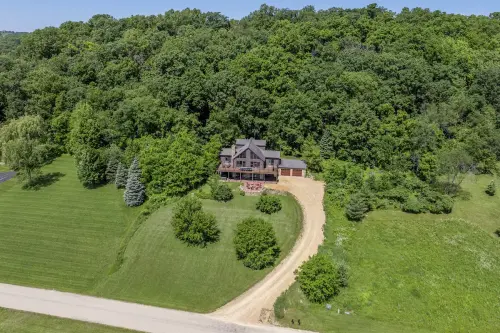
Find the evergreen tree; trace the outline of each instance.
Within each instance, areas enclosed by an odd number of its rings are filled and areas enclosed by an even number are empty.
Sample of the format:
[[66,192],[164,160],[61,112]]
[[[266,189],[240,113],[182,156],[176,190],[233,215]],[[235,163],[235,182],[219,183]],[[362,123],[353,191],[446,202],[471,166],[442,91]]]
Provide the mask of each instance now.
[[324,159],[328,159],[333,157],[334,155],[334,147],[333,138],[331,134],[330,130],[325,130],[323,135],[320,141],[320,153],[322,158]]
[[366,211],[367,213],[368,208],[364,200],[361,195],[357,194],[354,194],[351,198],[349,202],[346,207],[346,215],[350,221],[361,221],[365,216]]
[[125,188],[126,184],[127,184],[128,172],[127,170],[121,162],[119,162],[118,165],[116,173],[115,184],[117,188],[122,189],[120,188]]
[[111,147],[106,150],[105,155],[108,162],[107,161],[106,172],[106,180],[108,183],[115,182],[117,170],[121,159],[122,153],[120,149],[115,145],[112,145]]
[[487,187],[485,191],[488,195],[493,196],[495,195],[496,191],[496,186],[494,182],[495,181],[491,181],[489,185]]
[[142,205],[144,202],[146,197],[145,192],[145,188],[140,180],[141,172],[137,158],[135,158],[132,163],[129,169],[128,173],[128,177],[126,185],[126,189],[124,195],[124,199],[127,206],[133,207]]

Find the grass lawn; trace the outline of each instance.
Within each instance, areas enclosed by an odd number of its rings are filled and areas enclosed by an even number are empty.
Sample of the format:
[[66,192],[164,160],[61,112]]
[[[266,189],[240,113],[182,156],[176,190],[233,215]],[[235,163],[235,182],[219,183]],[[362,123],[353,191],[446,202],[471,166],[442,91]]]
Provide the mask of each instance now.
[[221,203],[211,200],[203,200],[204,210],[215,214],[222,232],[220,241],[205,248],[190,247],[175,238],[170,224],[172,205],[162,208],[143,224],[129,244],[125,257],[126,261],[121,269],[102,284],[98,290],[99,295],[112,298],[134,301],[160,306],[200,312],[208,312],[216,309],[242,293],[265,276],[271,269],[256,271],[247,268],[237,261],[232,241],[237,222],[247,217],[258,216],[273,222],[282,251],[281,260],[291,249],[301,229],[301,208],[291,196],[282,197],[283,210],[270,216],[259,212],[254,208],[259,197],[241,196],[236,193],[233,200],[227,203]]
[[91,333],[132,333],[136,331],[127,330],[105,326],[77,321],[35,314],[24,312],[5,309],[0,308],[0,333]]
[[173,308],[204,312],[214,310],[239,295],[266,275],[270,270],[252,271],[237,261],[232,241],[236,223],[245,217],[260,216],[271,221],[275,227],[282,251],[281,259],[289,252],[301,230],[301,206],[290,196],[282,196],[283,210],[271,216],[260,213],[254,208],[258,197],[240,196],[237,189],[238,184],[230,184],[236,196],[230,203],[219,203],[212,200],[203,200],[204,209],[216,215],[222,231],[220,242],[204,248],[190,247],[175,239],[170,224],[172,205],[162,208],[141,225],[130,241],[125,254],[125,261],[120,270],[109,276],[110,268],[115,261],[121,241],[140,210],[127,208],[123,202],[122,193],[111,185],[92,190],[84,189],[77,179],[73,158],[64,156],[45,168],[43,173],[64,174],[56,181],[38,190],[23,190],[15,178],[0,185],[0,282],[73,292]]
[[[308,302],[295,284],[289,291],[286,298],[287,311],[282,323],[289,326],[292,318],[301,319],[303,328],[313,329],[322,332],[468,332],[497,332],[500,322],[500,239],[491,233],[500,225],[499,197],[489,197],[483,192],[492,177],[481,176],[467,179],[462,186],[473,195],[470,201],[456,201],[453,213],[449,215],[412,215],[397,211],[374,211],[361,223],[357,224],[346,221],[342,212],[329,208],[325,245],[321,249],[337,258],[345,258],[350,268],[350,285],[331,301],[332,311],[325,310],[325,305],[313,305]],[[352,311],[351,315],[341,314],[346,311]]]
[[136,210],[128,208],[124,205],[121,192],[110,186],[89,190],[82,187],[77,178],[73,158],[64,156],[45,168],[44,173],[59,173],[64,174],[58,181],[37,191],[31,190],[23,190],[15,178],[0,185],[0,282],[91,294],[98,282],[106,278],[110,266],[113,262],[122,236],[135,215]]

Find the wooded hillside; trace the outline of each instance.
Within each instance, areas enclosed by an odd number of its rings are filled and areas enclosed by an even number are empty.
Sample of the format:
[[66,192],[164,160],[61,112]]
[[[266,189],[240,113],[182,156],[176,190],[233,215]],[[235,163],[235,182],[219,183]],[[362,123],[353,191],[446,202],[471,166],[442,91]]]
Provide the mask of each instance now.
[[114,144],[121,148],[130,147],[132,140],[147,136],[162,138],[174,133],[190,133],[202,145],[218,133],[222,144],[229,144],[239,137],[267,138],[270,148],[282,149],[282,154],[304,156],[312,169],[320,169],[319,160],[332,157],[383,169],[412,171],[423,180],[431,179],[442,152],[456,151],[472,160],[475,168],[483,173],[492,171],[500,155],[500,13],[493,13],[489,17],[453,15],[421,9],[404,9],[398,14],[374,5],[359,9],[334,8],[320,11],[308,6],[301,10],[279,9],[264,5],[238,22],[217,13],[203,13],[197,10],[169,11],[159,16],[135,16],[119,20],[107,15],[96,15],[87,22],[66,22],[58,28],[50,27],[22,36],[21,43],[0,48],[0,122],[26,115],[39,115],[46,121],[50,142],[60,147],[62,151],[74,152],[70,136],[71,114],[77,108],[86,110],[78,113],[93,119],[88,126],[95,126],[92,140],[83,139],[79,144],[98,151]]

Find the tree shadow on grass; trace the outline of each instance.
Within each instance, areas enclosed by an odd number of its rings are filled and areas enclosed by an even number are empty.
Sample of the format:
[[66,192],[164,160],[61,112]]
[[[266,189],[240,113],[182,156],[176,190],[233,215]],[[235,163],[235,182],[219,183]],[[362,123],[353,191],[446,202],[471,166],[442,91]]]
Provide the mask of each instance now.
[[35,190],[35,191],[39,190],[44,187],[48,187],[56,182],[61,178],[65,176],[66,175],[64,173],[56,172],[53,173],[49,173],[40,175],[32,179],[31,181],[24,184],[22,188],[25,190]]

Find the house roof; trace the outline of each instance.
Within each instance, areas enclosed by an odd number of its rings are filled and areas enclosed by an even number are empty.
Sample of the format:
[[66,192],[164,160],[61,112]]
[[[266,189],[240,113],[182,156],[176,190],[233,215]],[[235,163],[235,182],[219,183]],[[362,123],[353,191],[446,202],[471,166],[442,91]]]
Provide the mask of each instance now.
[[236,145],[240,145],[244,146],[248,144],[249,141],[253,141],[256,146],[261,147],[265,147],[266,145],[266,140],[257,140],[252,138],[250,139],[237,139],[236,141]]
[[231,156],[232,154],[232,148],[222,148],[222,150],[220,154],[220,156]]
[[248,149],[249,149],[258,156],[261,160],[265,160],[265,157],[262,150],[254,143],[254,139],[249,139],[246,145],[245,145],[239,149],[237,151],[234,156],[234,158],[235,158]]
[[294,169],[305,169],[308,167],[307,166],[305,162],[301,160],[285,159],[281,159],[281,163],[279,167],[279,168]]
[[263,150],[263,153],[266,158],[280,158],[280,151],[267,150]]

